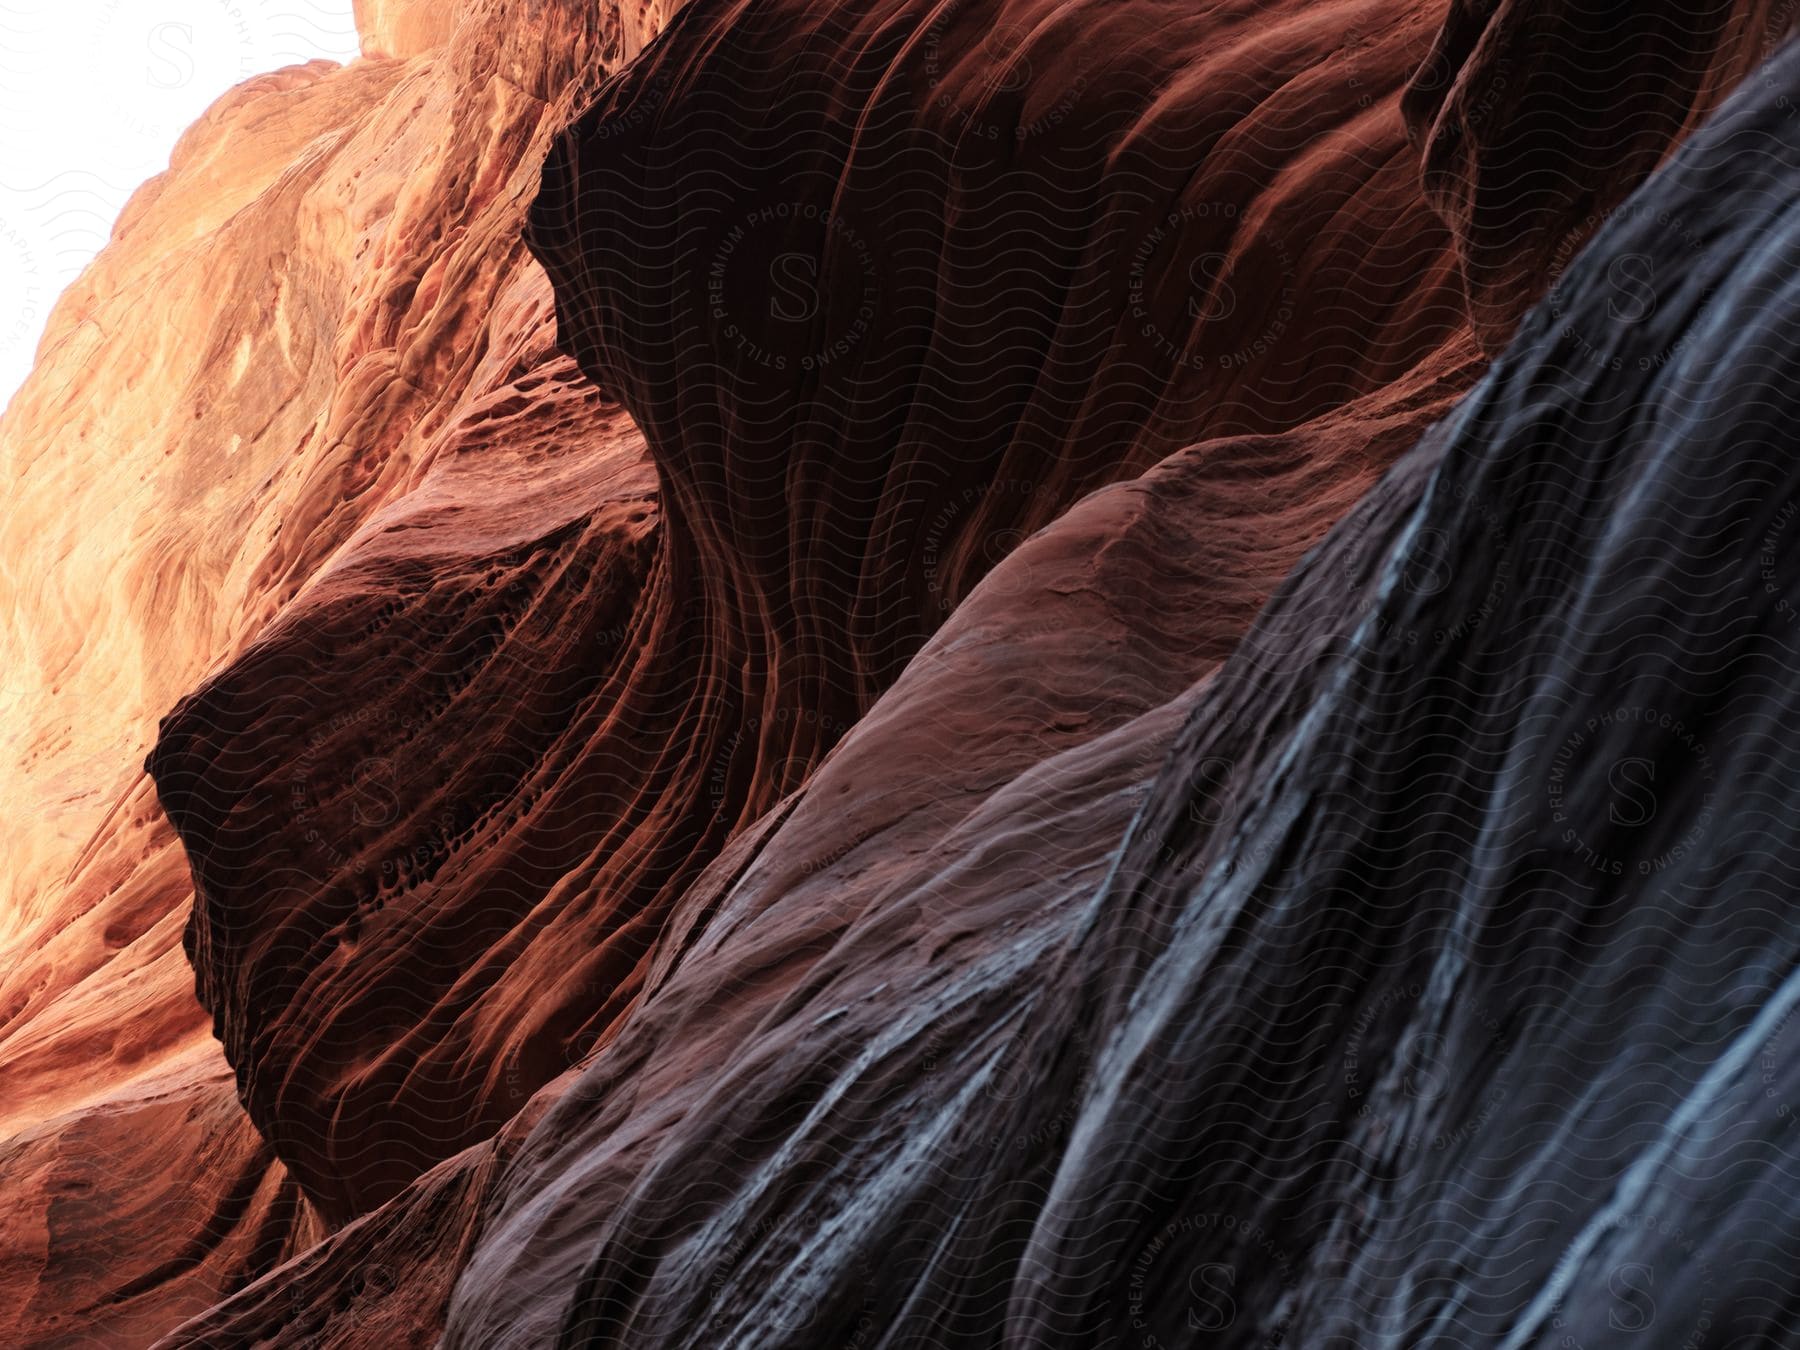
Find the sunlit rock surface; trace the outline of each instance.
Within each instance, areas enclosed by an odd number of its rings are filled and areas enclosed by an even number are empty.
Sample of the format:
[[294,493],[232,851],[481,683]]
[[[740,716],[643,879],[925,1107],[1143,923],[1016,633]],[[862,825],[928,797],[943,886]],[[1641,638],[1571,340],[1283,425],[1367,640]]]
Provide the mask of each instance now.
[[[210,670],[244,650],[380,507],[445,474],[515,382],[545,386],[534,416],[549,418],[573,365],[555,353],[549,286],[518,238],[548,138],[567,121],[582,88],[615,61],[622,30],[577,6],[500,20],[496,9],[464,11],[483,41],[338,69],[321,62],[249,81],[218,102],[177,146],[170,170],[137,192],[101,256],[56,308],[34,371],[0,424],[10,496],[0,522],[5,573],[4,784],[12,812],[0,933],[0,1342],[140,1345],[317,1240],[326,1228],[242,1110],[181,945],[192,897],[188,862],[141,767],[162,716]],[[603,414],[564,444],[619,445]],[[567,402],[598,409],[602,398],[584,385]],[[543,80],[516,79],[521,48]]]
[[[365,59],[253,80],[207,114],[63,307],[5,426],[9,788],[23,810],[0,930],[0,1338],[24,1344],[661,1345],[1620,1343],[1620,1318],[1705,1345],[1775,1344],[1790,1324],[1793,1035],[1779,715],[1790,684],[1782,401],[1791,396],[1792,70],[1772,66],[1647,194],[1617,205],[1786,27],[1778,5],[1640,6],[1603,31],[1565,4],[965,4],[371,4],[359,7]],[[1467,394],[1534,300],[1514,353]]]

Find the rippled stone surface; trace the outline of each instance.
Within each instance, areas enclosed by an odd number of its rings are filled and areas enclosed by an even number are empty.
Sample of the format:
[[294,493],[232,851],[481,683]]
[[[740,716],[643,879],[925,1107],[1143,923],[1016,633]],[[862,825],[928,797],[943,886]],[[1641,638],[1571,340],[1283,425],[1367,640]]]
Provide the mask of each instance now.
[[1794,948],[1782,730],[1791,676],[1793,59],[1768,68],[1641,194],[1626,196],[1787,26],[1778,5],[1640,6],[1604,28],[1564,4],[956,4],[424,5],[361,5],[366,60],[254,80],[210,112],[63,309],[0,438],[22,485],[3,549],[19,588],[14,799],[44,803],[16,853],[0,997],[0,1333],[21,1344],[621,1345],[1780,1344],[1790,1331]]
[[[34,371],[0,420],[0,455],[10,488],[0,525],[7,617],[0,659],[0,781],[13,808],[0,906],[0,1334],[6,1344],[142,1345],[319,1240],[330,1225],[244,1111],[181,947],[192,899],[188,860],[141,765],[165,713],[211,671],[247,651],[374,513],[418,488],[420,508],[516,381],[536,388],[534,426],[582,408],[585,424],[559,441],[630,461],[603,399],[555,349],[551,291],[518,237],[548,139],[643,32],[620,12],[463,5],[455,46],[331,66],[323,61],[250,80],[223,98],[182,138],[169,169],[136,193],[102,254],[56,306]],[[331,718],[356,697],[319,687]]]
[[[1800,920],[1788,900],[1800,851],[1786,803],[1799,770],[1785,729],[1800,685],[1793,607],[1800,562],[1784,541],[1800,484],[1792,454],[1800,274],[1800,51],[1767,69],[1575,262],[1488,377],[1299,566],[1218,674],[1020,774],[940,835],[906,876],[856,888],[842,932],[791,990],[772,992],[666,1093],[641,1090],[667,1058],[720,1034],[716,999],[790,915],[832,911],[843,890],[785,876],[780,863],[892,753],[881,731],[931,723],[910,670],[842,747],[724,900],[709,932],[524,1143],[451,1309],[451,1343],[688,1344],[1337,1345],[1792,1344],[1794,1102],[1800,1087]],[[1019,550],[990,585],[1105,508],[1102,492]],[[1620,257],[1644,259],[1651,310],[1621,323]],[[918,669],[955,669],[966,644],[952,619]],[[1045,690],[1094,691],[1080,661],[1046,669]],[[1130,754],[1145,732],[1160,747],[1175,716],[1182,724],[1160,766]]]
[[[555,144],[530,218],[530,240],[555,285],[563,345],[644,433],[649,463],[623,449],[633,432],[595,438],[580,390],[511,385],[480,418],[442,433],[467,473],[411,491],[372,519],[249,650],[174,709],[150,765],[195,867],[190,952],[252,1117],[331,1219],[363,1214],[431,1165],[491,1135],[535,1091],[612,1038],[671,949],[667,927],[707,866],[802,787],[996,562],[1093,488],[1136,476],[1184,445],[1196,525],[1255,539],[1167,559],[1196,587],[1158,677],[1189,682],[1228,652],[1279,575],[1476,372],[1447,232],[1425,202],[1398,103],[1434,31],[1429,6],[1353,50],[1315,20],[1242,30],[1231,45],[1198,19],[1151,47],[1108,6],[1057,19],[996,86],[982,20],[917,4],[832,12],[792,3],[748,12],[691,8]],[[943,789],[874,775],[895,810],[928,809]],[[1081,52],[1106,54],[1082,80],[1058,78],[1052,58],[1090,28]],[[985,764],[993,694],[958,740],[970,766]],[[1015,105],[1056,87],[1068,94],[1030,121]],[[854,833],[820,841],[821,860],[866,842]],[[1128,651],[1089,681],[1124,677],[1141,657]],[[1321,83],[1304,115],[1290,91],[1300,78]]]

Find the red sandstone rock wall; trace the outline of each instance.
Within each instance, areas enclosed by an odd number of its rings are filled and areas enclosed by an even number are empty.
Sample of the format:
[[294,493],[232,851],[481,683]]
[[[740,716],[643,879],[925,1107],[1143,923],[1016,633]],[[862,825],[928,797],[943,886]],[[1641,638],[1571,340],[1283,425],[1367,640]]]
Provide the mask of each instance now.
[[[1025,1005],[1014,972],[980,972],[985,936],[1038,912],[1078,918],[1184,711],[1292,565],[1471,382],[1542,276],[1751,62],[1779,17],[1749,3],[1674,22],[1652,6],[1608,52],[1679,69],[1621,104],[1581,59],[1514,82],[1562,7],[1281,3],[930,6],[698,5],[647,51],[668,10],[564,4],[364,5],[365,60],[253,80],[214,108],[128,209],[112,244],[57,309],[38,367],[0,428],[15,499],[7,511],[9,800],[29,803],[0,912],[0,1102],[7,1113],[0,1237],[0,1336],[22,1343],[143,1343],[298,1257],[182,1333],[191,1344],[252,1330],[371,1346],[433,1340],[463,1262],[477,1262],[459,1302],[465,1344],[549,1336],[577,1266],[645,1170],[717,1165],[681,1122],[771,1056],[789,1065],[739,1104],[776,1148],[808,1073],[911,1005],[951,999],[944,1054],[1004,1057]],[[1576,158],[1606,163],[1576,194],[1518,192],[1512,168],[1575,91]],[[584,1161],[539,1200],[507,1190],[501,1166],[579,1141]],[[905,1116],[931,1099],[899,1074],[859,1109]],[[976,972],[956,991],[937,985],[946,962]]]
[[[35,370],[0,423],[0,454],[14,489],[0,526],[7,561],[6,792],[16,812],[0,913],[0,1157],[0,1341],[142,1344],[318,1238],[325,1226],[242,1111],[180,943],[192,897],[187,863],[141,767],[163,713],[210,670],[243,651],[383,504],[408,495],[424,510],[434,465],[441,478],[518,381],[537,388],[531,419],[600,404],[594,390],[568,387],[571,364],[556,355],[548,286],[518,238],[544,144],[569,115],[576,69],[597,80],[628,30],[578,7],[539,14],[536,28],[471,7],[469,41],[334,69],[321,62],[253,80],[226,96],[182,139],[169,170],[136,193],[101,256],[56,308]],[[604,424],[575,437],[616,444]]]

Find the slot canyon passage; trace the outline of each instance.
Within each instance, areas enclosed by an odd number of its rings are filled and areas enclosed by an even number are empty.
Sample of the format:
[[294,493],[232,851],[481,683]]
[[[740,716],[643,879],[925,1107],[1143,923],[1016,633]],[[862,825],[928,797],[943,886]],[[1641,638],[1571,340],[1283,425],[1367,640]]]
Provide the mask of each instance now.
[[8,863],[0,909],[0,1345],[38,1347],[1655,1347],[1800,1347],[1800,50],[1789,0],[655,0],[366,0],[360,58],[253,77],[210,107],[54,310],[33,371],[0,421]]

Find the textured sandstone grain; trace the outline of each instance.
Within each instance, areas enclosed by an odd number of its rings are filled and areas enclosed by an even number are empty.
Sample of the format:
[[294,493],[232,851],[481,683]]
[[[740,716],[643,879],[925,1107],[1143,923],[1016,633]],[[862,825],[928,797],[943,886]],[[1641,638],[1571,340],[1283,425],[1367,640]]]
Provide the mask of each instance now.
[[[1277,1246],[1222,1257],[1260,1270],[1258,1326],[1291,1316],[1282,1271],[1305,1266],[1319,1335],[1379,1336],[1329,1301],[1346,1230],[1392,1263],[1358,1276],[1389,1320],[1428,1315],[1403,1295],[1409,1213],[1370,1194],[1362,1123],[1309,1154],[1243,1104],[1241,1073],[1317,1088],[1331,1030],[1228,961],[1172,939],[1228,824],[1281,808],[1290,758],[1393,755],[1404,734],[1308,749],[1299,727],[1342,661],[1444,441],[1376,483],[1465,392],[1519,317],[1623,197],[1765,49],[1784,16],[1767,3],[1641,7],[1603,34],[1555,3],[856,3],[367,3],[357,6],[365,59],[262,76],[209,110],[54,314],[37,369],[0,424],[8,597],[4,787],[21,812],[0,917],[0,1340],[140,1345],[194,1316],[170,1344],[546,1344],[881,1343],[865,1334],[1044,1344],[1120,1326],[1152,1220],[1140,1201],[1170,1132],[1100,1051],[1179,1005],[1151,1079],[1220,1104],[1223,1153],[1331,1173],[1310,1210],[1274,1187],[1247,1204]],[[1380,915],[1355,940],[1247,927],[1245,939],[1352,965],[1382,1035],[1356,1051],[1378,1075],[1418,1034],[1395,993],[1430,943],[1379,950]],[[1170,972],[1188,960],[1315,1038],[1292,1064]],[[1656,201],[1694,229],[1618,245],[1694,266],[1714,216],[1674,189]],[[1432,1125],[1476,1151],[1501,1127],[1443,1098]],[[1365,499],[1291,583],[1233,669],[1214,675],[1304,553]],[[1081,1216],[1101,1203],[1131,1215],[1132,1238],[1098,1237]],[[1269,866],[1282,844],[1261,825],[1232,868]],[[1476,572],[1493,541],[1445,507]]]
[[[13,489],[0,525],[7,589],[3,785],[16,809],[0,911],[0,1088],[9,1219],[0,1230],[0,1340],[30,1344],[66,1337],[141,1344],[318,1237],[320,1224],[242,1111],[181,947],[192,892],[184,855],[140,766],[164,713],[212,669],[246,649],[368,517],[430,471],[449,425],[478,420],[512,382],[557,378],[548,285],[518,240],[542,145],[569,113],[511,82],[502,63],[531,41],[488,11],[488,26],[508,39],[454,61],[423,52],[336,69],[321,61],[252,80],[224,97],[181,139],[168,170],[136,193],[99,258],[56,306],[34,372],[0,421],[0,458]],[[575,97],[574,70],[598,77],[621,26],[593,24],[579,6],[538,16],[557,41],[530,58],[538,69],[560,62],[556,96]]]

